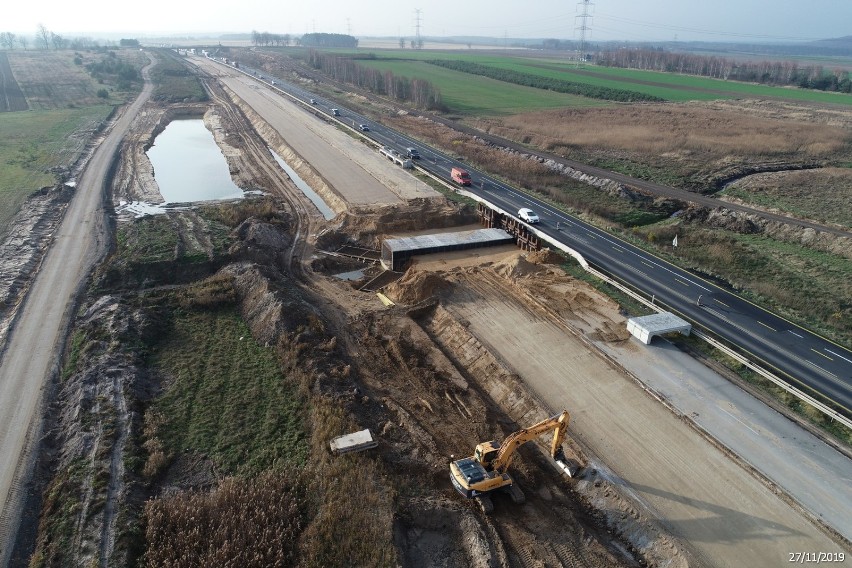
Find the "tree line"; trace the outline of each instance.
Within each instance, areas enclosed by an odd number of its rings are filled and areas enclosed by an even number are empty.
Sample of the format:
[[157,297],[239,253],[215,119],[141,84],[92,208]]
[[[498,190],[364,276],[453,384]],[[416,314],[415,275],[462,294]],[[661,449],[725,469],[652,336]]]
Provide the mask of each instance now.
[[693,75],[725,80],[751,82],[779,86],[797,86],[803,88],[850,93],[852,88],[849,71],[838,69],[827,71],[820,65],[800,65],[794,61],[767,61],[753,62],[736,60],[722,57],[670,52],[657,49],[637,48],[629,49],[605,50],[597,56],[597,65],[613,67],[648,70]]
[[661,102],[665,99],[652,95],[634,91],[597,86],[527,73],[499,68],[461,60],[428,60],[427,63],[462,72],[486,77],[497,80],[524,86],[598,99],[625,102]]
[[256,46],[286,46],[290,44],[291,38],[290,34],[281,34],[265,32],[259,32],[253,29],[251,42]]
[[312,67],[321,71],[335,80],[356,85],[373,93],[411,104],[417,108],[426,109],[442,109],[443,105],[440,92],[431,82],[421,79],[410,79],[406,77],[396,76],[390,71],[384,71],[360,65],[351,58],[310,50],[308,54],[307,62]]
[[[97,48],[101,47],[98,41],[91,38],[84,37],[66,38],[61,35],[48,30],[45,26],[40,24],[37,29],[34,39],[34,47],[38,49],[49,50],[71,49],[80,50]],[[30,47],[31,37],[10,32],[0,32],[0,47],[11,51],[18,48],[26,50]]]
[[339,48],[357,48],[358,44],[358,39],[350,35],[330,33],[306,33],[301,38],[301,45],[308,47]]

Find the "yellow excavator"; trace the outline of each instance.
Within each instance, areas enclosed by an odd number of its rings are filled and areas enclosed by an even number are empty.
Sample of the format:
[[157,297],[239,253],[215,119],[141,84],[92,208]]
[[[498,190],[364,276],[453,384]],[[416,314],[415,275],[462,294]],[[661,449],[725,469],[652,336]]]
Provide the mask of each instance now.
[[525,495],[514,483],[507,471],[517,449],[522,445],[546,432],[554,431],[550,454],[562,470],[571,475],[572,471],[564,455],[562,444],[566,435],[570,417],[567,411],[563,412],[524,429],[511,434],[499,445],[494,441],[484,442],[477,445],[473,456],[451,462],[450,467],[450,479],[457,491],[465,497],[477,499],[482,510],[487,514],[492,512],[494,506],[489,495],[498,490],[506,491],[515,503],[525,503]]

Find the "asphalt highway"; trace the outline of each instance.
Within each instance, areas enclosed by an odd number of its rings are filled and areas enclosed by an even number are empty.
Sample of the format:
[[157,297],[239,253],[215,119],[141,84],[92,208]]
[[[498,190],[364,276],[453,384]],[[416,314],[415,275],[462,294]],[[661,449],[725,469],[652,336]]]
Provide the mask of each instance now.
[[[471,174],[473,184],[465,189],[514,215],[522,206],[532,209],[542,220],[535,228],[580,253],[592,266],[651,298],[658,304],[748,355],[751,360],[817,399],[833,406],[845,417],[852,419],[852,352],[822,337],[744,299],[733,291],[722,288],[686,270],[677,267],[612,235],[494,179],[467,165],[404,135],[298,87],[274,78],[275,88],[323,114],[353,128],[364,123],[370,129],[360,133],[383,146],[388,146],[404,154],[407,147],[417,147],[422,157],[416,165],[432,174],[449,181],[451,167],[462,167]],[[261,77],[270,85],[273,77],[243,67],[242,71]],[[332,108],[338,109],[339,115],[333,116]]]

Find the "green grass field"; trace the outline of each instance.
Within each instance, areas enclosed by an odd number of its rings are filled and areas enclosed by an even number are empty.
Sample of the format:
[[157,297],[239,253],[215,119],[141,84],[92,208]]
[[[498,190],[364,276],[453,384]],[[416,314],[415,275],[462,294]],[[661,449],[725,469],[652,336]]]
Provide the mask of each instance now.
[[549,108],[602,106],[609,103],[582,97],[516,85],[455,71],[416,61],[387,60],[369,61],[359,61],[364,66],[393,72],[395,75],[429,80],[441,91],[443,101],[450,111],[470,115],[498,116]]
[[[360,59],[359,63],[380,69],[387,69],[402,76],[423,78],[434,82],[441,91],[448,106],[454,111],[468,113],[467,108],[477,108],[453,91],[458,75],[450,77],[430,74],[426,60],[435,59],[462,60],[544,77],[550,77],[597,86],[635,91],[660,97],[673,102],[683,102],[693,100],[714,100],[739,96],[792,99],[809,102],[852,105],[852,95],[763,85],[649,71],[601,67],[587,65],[578,69],[574,63],[559,59],[516,57],[489,54],[408,50],[372,50],[368,51],[336,50],[342,55],[375,55],[376,59]],[[518,104],[516,108],[531,110],[545,106],[533,98],[530,105]],[[508,87],[505,83],[495,82],[489,87],[500,90]],[[489,95],[499,102],[500,94],[489,91]],[[587,73],[606,76],[602,77],[591,76]],[[643,83],[656,83],[660,85],[648,85]],[[454,106],[457,100],[460,106]]]
[[178,453],[188,448],[211,457],[222,471],[228,474],[255,475],[271,467],[277,462],[301,465],[306,458],[308,450],[301,415],[302,402],[293,386],[286,382],[272,350],[257,344],[247,326],[233,308],[226,307],[216,310],[182,310],[174,320],[174,328],[154,356],[155,366],[170,378],[169,386],[151,408],[165,420],[158,432],[171,452]]
[[55,166],[66,166],[73,162],[82,148],[82,142],[73,136],[74,132],[90,128],[104,120],[113,109],[109,104],[91,107],[0,113],[0,168],[0,235],[8,227],[10,219],[15,215],[27,197],[37,189],[56,183],[55,175],[49,171]]

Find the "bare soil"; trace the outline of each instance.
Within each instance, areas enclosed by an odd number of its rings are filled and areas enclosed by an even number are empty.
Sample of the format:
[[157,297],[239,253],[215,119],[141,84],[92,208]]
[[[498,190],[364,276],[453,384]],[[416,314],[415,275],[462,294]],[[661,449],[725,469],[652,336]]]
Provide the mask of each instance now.
[[[396,518],[392,530],[400,564],[415,566],[448,566],[462,559],[479,566],[571,565],[600,567],[637,565],[643,563],[671,565],[670,543],[662,554],[655,546],[634,544],[617,533],[590,501],[575,494],[570,481],[561,478],[536,451],[524,449],[515,469],[530,498],[522,510],[498,501],[496,514],[488,518],[453,492],[447,477],[449,456],[471,452],[476,442],[505,435],[554,411],[530,398],[521,414],[508,410],[479,386],[469,368],[459,367],[403,309],[386,310],[378,300],[333,277],[300,268],[293,276],[304,279],[311,292],[303,294],[287,274],[249,268],[252,259],[280,258],[293,238],[253,238],[270,230],[255,224],[255,229],[240,228],[240,238],[252,238],[252,245],[231,249],[237,263],[223,270],[234,280],[242,312],[257,341],[275,344],[277,335],[304,323],[305,311],[281,308],[277,290],[289,288],[287,305],[307,304],[332,326],[336,344],[353,369],[348,380],[323,387],[341,396],[357,422],[375,430],[383,444],[373,456],[398,474],[400,488],[422,480],[420,491],[400,498],[396,511],[376,512],[378,517]],[[81,370],[65,383],[56,401],[60,410],[54,436],[59,476],[81,460],[94,465],[80,482],[71,546],[58,557],[47,528],[56,503],[48,499],[38,551],[46,556],[83,566],[97,559],[119,562],[128,553],[125,546],[116,547],[126,514],[137,507],[140,496],[121,465],[142,429],[139,415],[131,411],[158,390],[149,371],[139,367],[139,360],[117,346],[125,342],[132,344],[157,326],[152,318],[113,296],[92,296],[77,325],[81,328],[103,328],[114,342],[86,350],[76,364]],[[150,167],[141,157],[158,129],[175,113],[204,113],[207,124],[221,125],[230,146],[244,152],[224,152],[240,183],[295,195],[295,189],[267,176],[263,164],[272,160],[264,143],[243,144],[239,138],[256,136],[253,129],[240,126],[228,106],[214,104],[207,108],[146,109],[135,125],[134,136],[127,137],[114,197],[116,201],[154,197]],[[385,234],[411,228],[471,223],[471,212],[431,198],[369,212],[362,207],[341,217],[321,236],[324,244],[347,238],[372,246]],[[174,461],[165,479],[144,493],[207,486],[216,476],[210,463],[195,458]],[[407,285],[414,300],[428,300],[429,290],[417,282]],[[181,233],[195,224],[179,222],[174,224]],[[350,384],[358,387],[362,394],[352,397]],[[586,461],[575,448],[576,462]],[[314,214],[310,223],[316,227],[320,220]],[[523,385],[514,379],[519,396]],[[268,255],[259,254],[257,248],[270,250]]]
[[[373,510],[373,518],[391,533],[398,566],[641,566],[734,565],[742,550],[750,560],[760,555],[750,540],[725,542],[729,522],[751,523],[704,502],[716,514],[708,523],[686,521],[675,530],[657,517],[660,509],[638,505],[642,500],[607,465],[608,456],[571,432],[565,450],[583,472],[577,480],[563,477],[535,443],[522,448],[512,472],[529,498],[523,507],[498,498],[494,515],[488,516],[453,491],[448,479],[448,461],[470,453],[477,442],[499,438],[562,409],[561,399],[550,398],[530,387],[512,362],[525,352],[485,338],[484,323],[462,314],[486,314],[511,306],[517,318],[498,322],[497,331],[522,322],[540,344],[572,354],[572,376],[593,379],[604,374],[617,393],[636,388],[628,376],[590,351],[588,339],[622,344],[628,338],[618,306],[589,287],[564,276],[550,264],[562,261],[546,252],[528,256],[509,250],[419,259],[403,278],[383,291],[398,305],[389,307],[357,288],[367,279],[352,283],[331,276],[352,266],[318,251],[349,241],[374,248],[384,235],[436,227],[468,226],[475,219],[472,211],[432,196],[417,198],[389,189],[393,202],[346,201],[347,194],[324,172],[320,161],[303,164],[306,175],[327,182],[341,214],[325,223],[272,160],[268,147],[301,155],[283,133],[271,133],[231,84],[227,90],[210,80],[214,98],[209,105],[148,106],[125,141],[113,192],[113,202],[157,199],[157,192],[144,150],[170,119],[179,114],[201,115],[214,132],[238,184],[274,195],[287,222],[273,225],[252,218],[235,230],[228,264],[216,275],[234,289],[233,300],[258,343],[279,347],[316,317],[324,323],[325,334],[302,334],[301,363],[312,372],[309,384],[311,395],[342,408],[352,422],[375,432],[381,445],[362,458],[380,466],[400,493]],[[78,356],[77,371],[64,383],[54,405],[52,492],[46,493],[37,556],[47,565],[119,565],[131,558],[126,531],[138,516],[144,499],[192,489],[210,490],[220,480],[215,464],[190,450],[169,464],[167,475],[143,488],[131,482],[124,467],[128,460],[155,454],[149,445],[142,452],[145,426],[138,410],[165,385],[132,347],[157,331],[157,312],[137,306],[138,289],[126,287],[107,294],[91,291],[77,319],[77,328],[102,330],[103,340]],[[201,248],[214,253],[189,213],[174,224],[183,242],[198,241]],[[352,157],[375,180],[387,181],[381,172],[389,163]],[[689,427],[667,415],[660,423],[680,437],[688,437]],[[806,540],[817,530],[798,520],[792,536]],[[82,462],[92,466],[72,484],[68,472]],[[63,489],[75,496],[70,512],[55,497]],[[348,137],[328,136],[329,146],[359,144]],[[594,420],[569,403],[564,404],[586,424]],[[781,529],[757,535],[777,539],[790,535]],[[63,517],[69,525],[54,532],[51,521]],[[672,468],[693,456],[671,456]],[[698,478],[715,474],[696,466]],[[315,453],[329,441],[314,439]],[[636,446],[628,431],[621,443]],[[748,474],[726,466],[731,476]],[[748,488],[734,495],[749,498]],[[651,409],[641,419],[654,420]]]

